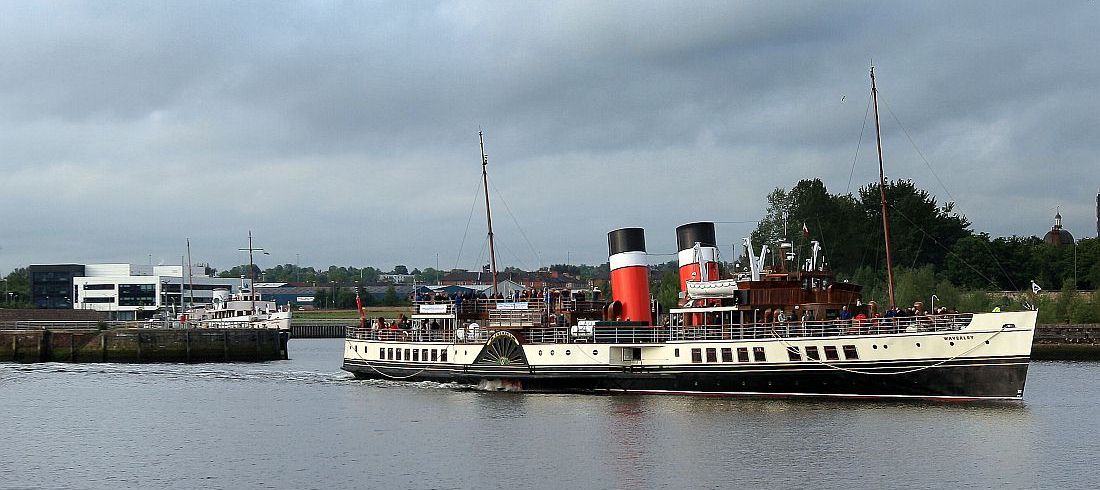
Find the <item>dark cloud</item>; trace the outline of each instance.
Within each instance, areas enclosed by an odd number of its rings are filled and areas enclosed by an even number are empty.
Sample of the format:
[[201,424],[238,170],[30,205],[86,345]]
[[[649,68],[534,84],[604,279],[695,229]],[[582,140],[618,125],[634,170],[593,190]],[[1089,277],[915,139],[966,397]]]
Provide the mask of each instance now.
[[[624,225],[646,226],[652,252],[672,252],[674,226],[692,220],[748,221],[760,217],[768,190],[818,176],[834,191],[853,190],[876,178],[872,132],[868,130],[852,166],[867,105],[869,59],[875,58],[883,100],[884,145],[890,177],[913,179],[969,216],[977,228],[997,235],[1042,233],[1059,204],[1068,229],[1084,237],[1093,231],[1097,143],[1096,2],[1030,3],[727,2],[373,3],[328,1],[311,3],[209,2],[5,4],[0,10],[0,198],[4,210],[0,271],[32,262],[177,260],[186,236],[202,258],[225,268],[242,259],[236,252],[249,228],[278,262],[331,263],[431,266],[476,266],[485,232],[477,197],[479,162],[476,129],[486,129],[503,262],[529,267],[565,261],[596,263],[605,259],[605,231]],[[720,225],[724,253],[751,229],[751,224]]]

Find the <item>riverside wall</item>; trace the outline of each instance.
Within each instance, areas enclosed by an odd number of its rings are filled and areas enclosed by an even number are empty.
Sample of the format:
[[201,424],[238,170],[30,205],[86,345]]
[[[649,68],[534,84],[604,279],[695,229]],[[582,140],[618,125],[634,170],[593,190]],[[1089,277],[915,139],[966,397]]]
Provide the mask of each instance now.
[[1040,360],[1100,360],[1100,324],[1044,324],[1037,327],[1033,343],[1032,358]]
[[80,329],[0,329],[0,362],[120,362],[137,363],[160,362],[189,363],[216,362],[257,362],[287,359],[287,335],[276,330],[264,329],[174,329],[140,328]]

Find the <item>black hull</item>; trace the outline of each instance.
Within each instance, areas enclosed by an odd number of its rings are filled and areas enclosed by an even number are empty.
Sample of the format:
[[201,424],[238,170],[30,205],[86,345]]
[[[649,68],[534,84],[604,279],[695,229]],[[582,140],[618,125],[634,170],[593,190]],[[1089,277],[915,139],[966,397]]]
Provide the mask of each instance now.
[[527,391],[560,392],[630,392],[742,396],[793,396],[952,399],[1021,399],[1029,361],[1027,357],[1008,358],[932,359],[885,362],[860,362],[811,365],[802,364],[745,366],[734,367],[726,366],[613,367],[603,366],[552,367],[477,365],[468,366],[411,364],[398,362],[345,360],[343,368],[359,378],[390,379],[478,384],[487,380],[499,380],[506,386]]

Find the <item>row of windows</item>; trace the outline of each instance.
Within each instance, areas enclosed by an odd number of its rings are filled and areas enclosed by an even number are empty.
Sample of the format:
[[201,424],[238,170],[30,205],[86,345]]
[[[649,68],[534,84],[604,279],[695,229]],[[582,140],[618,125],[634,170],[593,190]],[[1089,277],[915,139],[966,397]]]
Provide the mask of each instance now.
[[113,297],[86,297],[81,301],[84,303],[113,303],[116,299]]
[[[448,356],[448,350],[442,349],[379,348],[378,359],[383,360],[412,361],[417,362],[421,361],[436,362],[447,362]],[[367,347],[364,345],[364,355],[367,355]]]
[[[710,363],[718,362],[718,355],[721,354],[721,363],[734,362],[734,352],[732,348],[715,348],[705,348],[705,362]],[[840,353],[836,346],[829,345],[822,348],[825,360],[835,361],[840,359]],[[843,345],[841,349],[845,360],[859,360],[858,353],[855,345]],[[821,361],[821,352],[817,346],[806,346],[805,351],[805,360]],[[797,346],[788,346],[787,350],[789,361],[803,361],[802,349]],[[767,362],[764,347],[752,347],[752,362]],[[704,363],[704,348],[693,348],[691,352],[691,363]],[[740,347],[736,349],[737,362],[750,362],[749,351],[747,347]],[[679,349],[675,349],[675,355],[679,357]]]
[[[766,355],[763,347],[753,347],[752,352],[752,360],[756,362],[766,362]],[[711,363],[718,362],[718,354],[719,352],[717,348],[705,348],[706,362]],[[737,362],[750,362],[748,347],[741,347],[736,349],[737,357]],[[733,348],[721,348],[721,362],[733,362]],[[699,363],[703,362],[703,349],[699,348],[693,348],[691,354],[693,363]],[[676,355],[678,355],[678,349],[676,349]]]
[[[821,348],[824,352],[825,360],[835,361],[841,359],[837,347],[832,345]],[[845,360],[858,360],[859,356],[855,345],[844,345],[841,347]],[[817,346],[807,346],[805,349],[805,359],[817,361],[821,360],[820,352]],[[788,356],[790,361],[802,361],[802,355],[799,347],[790,345],[787,349]]]
[[111,283],[109,284],[84,284],[83,287],[84,290],[115,290],[115,284]]
[[[182,287],[184,290],[205,291],[212,291],[216,289],[228,289],[227,285],[195,285],[192,288],[186,285]],[[89,283],[83,285],[83,290],[115,290],[117,285],[113,283],[99,284],[93,284]],[[181,290],[181,284],[164,284],[162,288],[162,292],[179,293]],[[142,284],[140,289],[151,290],[155,289],[155,285],[151,284]],[[128,288],[138,285],[122,285]]]

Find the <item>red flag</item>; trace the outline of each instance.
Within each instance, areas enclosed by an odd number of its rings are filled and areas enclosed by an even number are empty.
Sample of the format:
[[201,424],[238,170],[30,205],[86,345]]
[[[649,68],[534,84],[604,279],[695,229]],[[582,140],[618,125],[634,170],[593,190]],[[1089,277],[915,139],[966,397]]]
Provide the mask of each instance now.
[[803,235],[808,237],[810,234],[810,232],[805,222],[804,222],[802,227],[802,231]]
[[366,319],[365,312],[363,308],[361,299],[360,297],[358,287],[356,293],[356,303],[359,314],[361,321],[361,327],[365,329],[365,325]]

